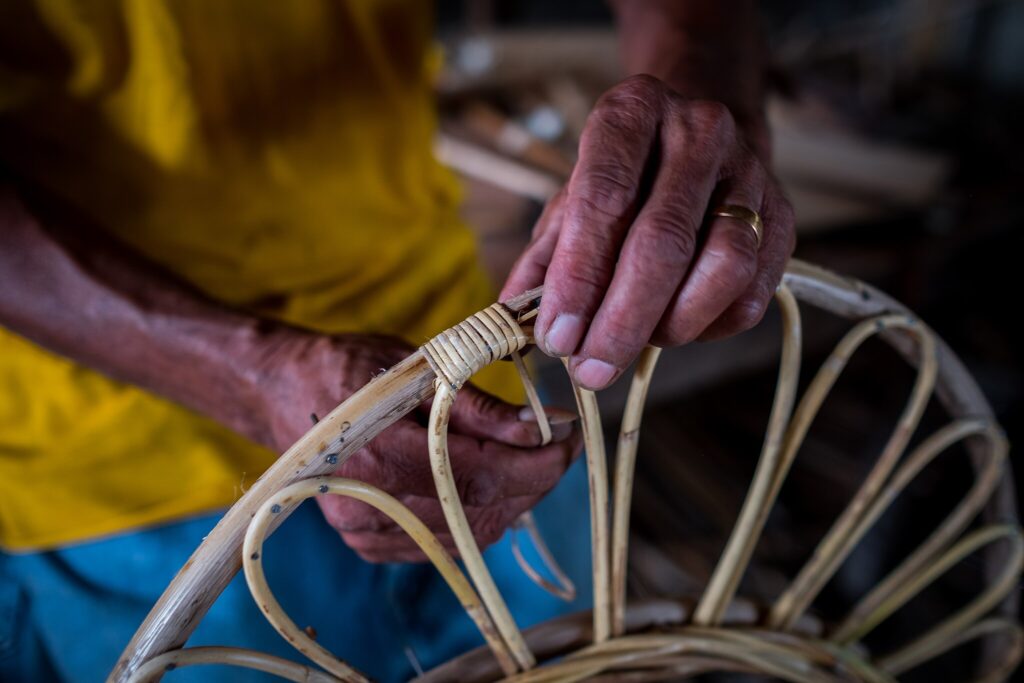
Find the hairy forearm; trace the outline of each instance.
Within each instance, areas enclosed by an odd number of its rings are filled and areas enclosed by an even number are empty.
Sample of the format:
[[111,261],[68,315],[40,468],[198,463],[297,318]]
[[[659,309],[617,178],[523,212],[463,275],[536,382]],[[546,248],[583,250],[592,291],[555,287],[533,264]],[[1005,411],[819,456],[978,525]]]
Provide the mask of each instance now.
[[265,441],[259,419],[253,413],[259,404],[260,368],[267,367],[266,356],[273,353],[275,336],[295,334],[282,326],[270,325],[217,304],[138,254],[81,225],[76,219],[61,213],[38,215],[7,186],[0,189],[0,324],[45,347],[120,380],[146,388],[211,417],[252,439]]
[[769,153],[764,121],[763,104],[765,89],[764,67],[766,51],[760,28],[757,3],[753,0],[610,0],[617,18],[623,63],[629,74],[645,73],[658,77],[684,96],[721,101],[728,106],[737,122],[746,132],[750,145],[764,158]]

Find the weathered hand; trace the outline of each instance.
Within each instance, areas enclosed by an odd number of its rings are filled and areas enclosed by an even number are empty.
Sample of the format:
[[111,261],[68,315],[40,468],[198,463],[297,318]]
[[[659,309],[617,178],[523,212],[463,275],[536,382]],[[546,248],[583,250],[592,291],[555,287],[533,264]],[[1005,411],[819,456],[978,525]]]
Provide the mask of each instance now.
[[[555,485],[582,447],[579,432],[573,425],[574,414],[551,409],[553,442],[540,448],[541,434],[531,411],[504,402],[467,384],[460,391],[451,416],[448,441],[453,473],[476,540],[482,547],[494,543],[519,515],[532,507]],[[281,452],[310,428],[310,412],[324,415],[381,371],[406,357],[412,350],[400,341],[385,337],[301,337],[283,344],[271,354],[273,382],[266,398],[270,446]],[[457,554],[438,501],[429,462],[425,422],[430,408],[423,407],[391,426],[339,468],[336,474],[370,483],[398,498],[431,528],[450,552]],[[415,544],[390,519],[363,503],[337,496],[325,496],[317,499],[328,523],[339,531],[346,543],[367,560],[375,562],[411,562],[425,559]]]
[[[570,367],[577,381],[587,389],[602,389],[614,381],[648,342],[664,347],[731,335],[753,327],[762,317],[794,247],[793,212],[768,170],[749,148],[728,109],[719,102],[685,99],[656,78],[634,75],[604,94],[590,115],[580,140],[579,159],[568,184],[547,206],[535,228],[533,240],[514,267],[502,293],[502,300],[544,283],[545,291],[535,329],[539,346],[553,356],[571,356]],[[763,243],[758,251],[751,226],[733,218],[705,219],[709,208],[723,204],[740,205],[760,213],[764,224]]]

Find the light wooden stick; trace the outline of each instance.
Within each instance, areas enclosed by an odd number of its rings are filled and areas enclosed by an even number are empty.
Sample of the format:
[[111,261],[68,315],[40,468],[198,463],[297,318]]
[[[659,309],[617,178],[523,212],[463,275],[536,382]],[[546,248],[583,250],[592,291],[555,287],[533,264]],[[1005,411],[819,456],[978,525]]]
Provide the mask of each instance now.
[[632,380],[620,429],[616,455],[612,512],[612,636],[622,636],[625,631],[625,616],[630,510],[640,426],[647,394],[656,364],[661,352],[660,348],[648,346],[640,354]]
[[991,442],[988,460],[977,475],[971,488],[957,506],[925,541],[893,571],[872,589],[852,610],[831,635],[831,640],[843,644],[848,644],[861,639],[879,622],[868,619],[884,603],[901,587],[922,571],[965,529],[991,495],[1000,477],[1008,448],[1006,441],[996,427],[986,420],[960,420],[944,427],[920,444],[896,473],[873,505],[865,520],[865,524],[871,525],[917,474],[954,443],[972,435],[982,435]]
[[[517,563],[526,575],[537,585],[551,594],[565,601],[575,600],[576,592],[575,585],[558,564],[537,528],[532,511],[528,511],[521,514],[514,524],[510,539],[511,550]],[[528,402],[537,420],[541,435],[541,446],[547,446],[552,440],[551,426],[543,405],[521,354],[517,351],[510,354],[527,397]],[[525,531],[544,565],[558,583],[553,583],[531,566],[522,553],[519,538],[519,530]],[[524,317],[520,316],[517,322],[524,323]]]
[[134,675],[129,679],[129,683],[154,683],[169,671],[186,666],[215,664],[236,666],[265,672],[298,683],[338,683],[342,680],[324,672],[275,656],[251,650],[229,647],[195,647],[170,651],[153,658],[138,668]]
[[937,370],[933,336],[912,317],[890,315],[867,320],[854,327],[843,339],[819,371],[802,400],[787,438],[787,449],[796,453],[822,403],[854,352],[869,337],[886,329],[903,329],[917,338],[921,360],[911,396],[892,434],[876,464],[852,500],[817,547],[796,578],[776,601],[769,615],[768,624],[774,628],[789,629],[807,608],[868,528],[860,522],[899,460],[923,413],[934,386]]
[[277,517],[286,509],[292,509],[304,500],[318,495],[331,494],[349,497],[371,505],[397,523],[401,529],[411,537],[437,569],[481,632],[505,672],[512,673],[516,668],[511,656],[498,634],[484,607],[453,559],[433,533],[405,506],[388,494],[366,483],[338,477],[317,477],[290,485],[260,507],[249,526],[243,547],[245,576],[254,598],[266,617],[279,633],[300,652],[344,681],[366,681],[364,677],[314,641],[287,616],[271,592],[262,568],[263,544]]
[[905,646],[878,659],[877,665],[895,676],[936,656],[947,649],[949,643],[995,606],[1006,594],[1014,589],[1024,566],[1024,539],[1019,528],[1013,525],[993,525],[976,531],[962,539],[941,557],[897,591],[878,609],[882,618],[868,617],[873,621],[881,621],[964,558],[984,546],[1005,539],[1010,543],[1011,556],[995,581],[966,606]]
[[455,398],[455,391],[444,382],[438,381],[434,401],[431,409],[428,435],[430,459],[436,487],[441,506],[452,535],[467,570],[498,630],[519,666],[525,669],[532,668],[537,662],[527,646],[486,566],[460,501],[451,467],[447,443],[447,429],[451,408]]
[[[574,380],[571,382],[582,424],[589,485],[594,605],[593,610],[594,640],[597,644],[611,637],[611,579],[610,572],[608,476],[603,434],[599,409],[595,393],[579,387]],[[568,371],[568,359],[562,360]]]
[[719,623],[741,580],[793,457],[791,452],[782,453],[783,436],[792,413],[799,375],[802,335],[799,308],[791,292],[783,284],[776,295],[783,317],[783,346],[775,397],[761,454],[755,475],[737,522],[694,615],[694,623],[700,625],[713,625]]

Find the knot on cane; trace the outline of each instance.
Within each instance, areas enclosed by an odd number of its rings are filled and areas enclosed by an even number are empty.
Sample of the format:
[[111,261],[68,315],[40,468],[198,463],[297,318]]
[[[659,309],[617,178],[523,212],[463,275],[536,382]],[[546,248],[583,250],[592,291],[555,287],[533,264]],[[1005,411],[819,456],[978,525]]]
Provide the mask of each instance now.
[[420,348],[437,376],[449,385],[453,390],[457,390],[473,375],[491,363],[523,348],[530,342],[530,336],[523,331],[513,315],[501,303],[496,303],[434,337]]

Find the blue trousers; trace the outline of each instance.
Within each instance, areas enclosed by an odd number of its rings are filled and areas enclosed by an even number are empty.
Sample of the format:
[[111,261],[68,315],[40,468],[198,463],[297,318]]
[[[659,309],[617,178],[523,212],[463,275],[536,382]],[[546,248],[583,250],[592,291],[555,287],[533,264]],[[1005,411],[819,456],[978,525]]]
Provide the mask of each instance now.
[[[0,681],[102,682],[160,594],[220,516],[212,515],[46,552],[0,555]],[[378,681],[405,680],[415,673],[413,660],[426,670],[484,641],[431,565],[373,565],[361,561],[326,523],[310,500],[295,512],[265,545],[264,564],[270,586],[287,612],[299,626],[313,625],[321,645]],[[579,588],[579,597],[570,605],[552,597],[525,578],[512,556],[508,534],[485,552],[485,558],[518,624],[523,628],[558,615],[586,608],[591,602],[590,550],[585,467],[581,457],[535,511],[538,525],[560,563]],[[251,597],[240,573],[223,593],[189,640],[188,645],[228,645],[256,649],[301,661],[300,656],[270,627]],[[169,674],[167,681],[270,681],[261,673],[218,666],[194,666]]]

